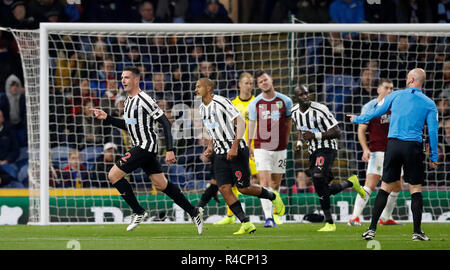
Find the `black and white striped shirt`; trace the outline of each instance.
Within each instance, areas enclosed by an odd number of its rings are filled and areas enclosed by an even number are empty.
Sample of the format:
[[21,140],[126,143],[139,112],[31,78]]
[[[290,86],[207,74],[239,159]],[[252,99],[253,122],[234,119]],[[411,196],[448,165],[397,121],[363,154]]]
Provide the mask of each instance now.
[[[236,128],[233,120],[241,114],[234,106],[229,99],[215,94],[212,100],[207,106],[203,102],[199,107],[199,112],[203,122],[203,125],[214,142],[214,152],[217,154],[226,154],[230,150],[234,140]],[[244,148],[246,145],[244,138],[240,142],[239,147]]]
[[133,97],[127,97],[124,103],[124,118],[127,129],[130,135],[133,147],[139,147],[153,153],[158,153],[158,137],[157,133],[156,120],[164,114],[162,110],[159,108],[154,99],[144,92],[142,91]]
[[[311,102],[310,106],[305,112],[301,112],[299,104],[294,105],[291,110],[292,115],[291,116],[296,126],[297,130],[304,131],[308,131],[313,133],[320,132],[324,132],[339,124],[335,118],[329,110],[327,106],[316,102]],[[307,141],[309,154],[311,154],[315,151],[320,148],[329,148],[337,150],[338,149],[337,140],[335,139],[314,139]]]

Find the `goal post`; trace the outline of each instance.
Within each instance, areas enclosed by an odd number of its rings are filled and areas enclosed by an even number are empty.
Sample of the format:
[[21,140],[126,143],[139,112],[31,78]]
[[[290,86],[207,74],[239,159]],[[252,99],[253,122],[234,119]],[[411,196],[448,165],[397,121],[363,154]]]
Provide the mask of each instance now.
[[[326,104],[338,117],[348,135],[340,139],[340,150],[335,166],[334,175],[341,179],[362,169],[358,156],[360,152],[354,126],[345,122],[343,104],[360,82],[359,73],[365,63],[374,60],[379,63],[389,61],[383,58],[393,50],[391,46],[381,47],[368,46],[369,58],[362,57],[365,48],[343,33],[372,34],[378,38],[366,42],[374,44],[387,34],[412,38],[429,35],[433,46],[443,45],[440,40],[448,39],[450,26],[446,24],[150,24],[58,23],[41,23],[39,30],[11,30],[18,43],[21,54],[27,94],[30,196],[30,224],[90,223],[127,222],[128,208],[112,188],[98,179],[98,174],[87,173],[86,181],[79,186],[53,185],[48,171],[41,169],[57,166],[60,171],[68,162],[68,153],[53,152],[56,146],[73,146],[79,150],[85,167],[94,168],[96,160],[83,160],[91,154],[84,152],[87,137],[77,137],[81,127],[94,131],[99,132],[112,139],[94,143],[92,155],[97,157],[103,153],[103,146],[112,141],[119,149],[125,150],[127,146],[119,130],[96,128],[96,123],[72,120],[81,116],[73,110],[83,110],[83,104],[66,103],[70,98],[83,100],[79,91],[76,96],[72,90],[78,87],[83,79],[89,80],[89,88],[98,87],[90,93],[99,102],[92,106],[101,107],[106,98],[100,93],[109,91],[108,86],[119,90],[114,102],[120,99],[120,82],[117,67],[133,64],[143,68],[145,78],[143,86],[152,96],[158,83],[155,74],[160,73],[171,87],[173,103],[167,106],[174,119],[173,126],[194,132],[179,145],[185,165],[172,170],[167,169],[168,177],[176,180],[189,199],[195,204],[208,182],[208,167],[193,160],[198,153],[190,144],[199,142],[195,106],[199,102],[191,95],[189,100],[183,98],[201,74],[204,63],[207,74],[211,71],[207,64],[213,66],[215,74],[225,74],[225,61],[229,56],[235,63],[235,73],[248,72],[252,74],[259,69],[265,69],[273,75],[276,90],[290,95],[295,83],[304,83],[310,86],[315,99]],[[188,222],[188,220],[168,198],[156,192],[142,174],[136,173],[131,179],[145,207],[151,208],[152,222]],[[427,220],[448,222],[450,197],[448,185],[432,175],[434,186],[425,190]],[[289,210],[285,222],[301,222],[304,215],[321,209],[314,193],[293,193],[292,186],[283,186],[281,191]],[[333,213],[339,216],[338,222],[344,222],[351,212],[356,192],[344,192],[333,198]],[[292,167],[288,168],[283,183],[295,183],[296,172],[305,168],[309,158],[304,151],[296,152],[290,147]],[[236,76],[230,71],[231,77],[214,77],[218,85],[217,93],[234,97],[237,92]],[[395,218],[405,222],[410,221],[407,191],[399,197],[398,210],[394,211]],[[115,67],[113,78],[107,78],[107,86],[100,87],[100,67],[107,56]],[[256,222],[262,214],[258,201],[244,196],[246,210]],[[205,216],[212,222],[225,211],[223,198],[220,204],[211,201]],[[334,38],[338,42],[337,53],[325,42],[330,33],[341,33]],[[224,36],[225,46],[224,51],[216,51],[213,41],[219,35]],[[188,60],[197,45],[202,48],[196,53],[204,55],[193,63]],[[128,53],[136,47],[139,55],[135,60],[127,60]],[[378,66],[376,75],[385,74],[392,66]],[[341,100],[335,92],[329,99],[327,91],[338,85]],[[174,89],[176,72],[182,73],[179,89]],[[97,48],[104,49],[102,58],[96,58]],[[436,63],[436,59],[426,58],[424,65]],[[178,104],[176,97],[188,102],[192,105]],[[155,38],[161,38],[163,46],[158,47]],[[444,56],[449,62],[450,52],[444,50]],[[369,203],[365,212],[366,220],[372,203]],[[126,43],[120,44],[118,39],[125,36]],[[345,54],[346,50],[355,51],[360,54]],[[290,141],[296,140],[294,127]],[[346,61],[362,63],[348,66]],[[405,71],[403,67],[396,70],[400,74]],[[69,142],[66,138],[72,136],[76,138]],[[54,131],[52,124],[61,128]],[[327,83],[333,86],[327,89]]]

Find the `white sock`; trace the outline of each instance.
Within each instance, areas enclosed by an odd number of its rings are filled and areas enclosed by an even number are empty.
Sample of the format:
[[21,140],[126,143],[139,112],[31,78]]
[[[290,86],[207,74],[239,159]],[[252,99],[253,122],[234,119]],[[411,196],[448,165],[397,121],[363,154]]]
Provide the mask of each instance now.
[[[272,218],[273,216],[273,205],[272,201],[271,201],[267,199],[260,199],[262,208],[265,218],[265,219]],[[272,191],[273,191],[273,189],[269,187],[266,187],[267,190]]]
[[386,205],[380,217],[383,221],[388,221],[386,220],[392,219],[392,214],[393,210],[396,205],[397,197],[398,199],[399,192],[391,192],[389,195]]
[[372,192],[369,187],[364,186],[363,189],[364,189],[366,194],[365,198],[360,198],[362,197],[358,194],[355,200],[355,202],[352,217],[351,215],[351,219],[355,219],[355,218],[360,216],[369,199]]

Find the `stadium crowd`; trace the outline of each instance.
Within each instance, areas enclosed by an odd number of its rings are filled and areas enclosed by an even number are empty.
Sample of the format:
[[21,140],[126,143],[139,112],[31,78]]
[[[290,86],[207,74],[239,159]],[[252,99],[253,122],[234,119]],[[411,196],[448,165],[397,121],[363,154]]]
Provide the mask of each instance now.
[[[216,82],[215,93],[233,99],[238,93],[238,80],[240,73],[249,70],[240,70],[237,61],[239,38],[221,35],[200,37],[155,36],[149,40],[145,37],[78,35],[51,37],[50,45],[51,71],[52,77],[50,95],[51,187],[110,187],[106,175],[119,154],[130,148],[130,139],[125,132],[110,126],[103,126],[92,114],[90,108],[99,107],[115,117],[122,117],[125,98],[120,80],[121,70],[128,65],[138,66],[143,74],[140,87],[154,98],[174,125],[177,116],[172,115],[174,106],[185,113],[195,120],[193,88],[197,79],[207,77]],[[346,149],[360,153],[354,158],[361,159],[361,149],[357,141],[355,126],[347,122],[344,116],[348,113],[359,114],[363,105],[377,96],[376,86],[379,79],[388,78],[394,82],[395,90],[405,87],[406,72],[416,66],[427,70],[425,93],[436,102],[439,112],[439,137],[440,165],[436,171],[427,171],[427,185],[449,185],[450,173],[450,49],[447,38],[430,36],[379,34],[331,33],[327,35],[312,34],[297,43],[298,64],[306,67],[302,70],[312,81],[306,82],[318,100],[327,104],[340,122]],[[2,0],[0,4],[0,25],[17,29],[37,29],[40,22],[54,22],[217,23],[233,23],[225,7],[218,0],[139,1],[101,0],[83,1],[79,4],[68,4],[69,1],[45,0],[12,1]],[[287,22],[288,14],[293,14],[300,21],[311,23],[450,23],[450,0],[400,0],[382,1],[379,5],[357,0],[309,0],[287,1],[266,0],[255,9],[256,1],[241,1],[238,22],[258,23]],[[9,32],[0,31],[0,59],[9,65],[0,65],[0,174],[9,173],[10,178],[1,176],[0,187],[24,187],[28,186],[27,169],[27,124],[23,72],[17,43]],[[202,162],[200,157],[206,142],[202,139],[192,137],[176,139],[178,164],[163,167],[171,180],[182,188],[202,188],[209,179],[209,165]],[[299,171],[295,192],[311,192],[310,181]],[[130,177],[138,186],[149,184],[142,172],[135,172]],[[188,129],[194,133],[199,125],[193,121],[190,125],[183,126],[181,132]],[[359,161],[357,171],[364,171],[364,163]]]

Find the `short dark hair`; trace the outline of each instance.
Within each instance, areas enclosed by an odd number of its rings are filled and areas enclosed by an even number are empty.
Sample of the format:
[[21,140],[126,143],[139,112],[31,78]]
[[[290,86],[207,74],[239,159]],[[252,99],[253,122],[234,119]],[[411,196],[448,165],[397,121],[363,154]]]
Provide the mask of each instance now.
[[255,72],[254,78],[256,79],[264,74],[270,75],[269,74],[269,73],[264,70],[259,70]]
[[124,67],[123,71],[129,71],[133,73],[134,75],[139,77],[140,75],[140,71],[138,67],[134,66],[126,66],[128,67]]
[[383,78],[379,80],[378,85],[379,86],[383,84],[384,83],[393,83],[393,81],[389,79]]

